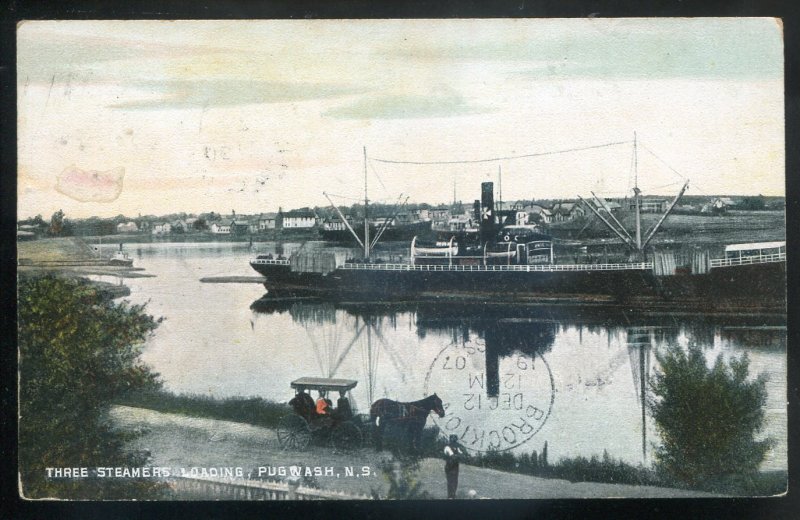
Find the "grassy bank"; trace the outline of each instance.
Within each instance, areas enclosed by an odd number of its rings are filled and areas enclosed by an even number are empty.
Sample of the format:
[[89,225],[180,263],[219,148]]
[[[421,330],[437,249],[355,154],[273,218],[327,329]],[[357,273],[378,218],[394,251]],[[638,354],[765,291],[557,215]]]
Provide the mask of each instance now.
[[235,397],[221,399],[212,397],[193,394],[175,394],[161,390],[144,392],[130,393],[116,400],[115,404],[149,409],[161,412],[245,423],[264,427],[273,428],[277,426],[280,418],[292,411],[287,404],[274,402],[255,397],[251,398]]
[[[787,475],[785,471],[763,472],[748,476],[733,476],[713,482],[706,482],[695,488],[689,488],[678,482],[670,481],[652,469],[641,465],[633,465],[611,457],[605,451],[602,456],[561,458],[554,463],[548,462],[546,444],[541,453],[486,452],[471,456],[463,462],[474,466],[545,478],[563,479],[572,482],[592,482],[680,488],[742,496],[769,496],[781,494],[786,491]],[[149,409],[161,412],[244,423],[269,428],[277,427],[281,418],[292,411],[287,404],[274,402],[259,398],[232,397],[223,399],[193,394],[174,394],[161,390],[131,393],[115,400],[115,404]],[[444,441],[436,427],[428,427],[423,431],[422,442],[423,449],[419,456],[443,458]],[[403,441],[388,433],[385,446],[392,451]]]
[[689,489],[738,496],[775,496],[786,492],[788,473],[784,471],[761,472],[750,475],[732,475],[713,481],[707,481],[692,487],[666,477],[653,469],[639,465],[634,465],[612,458],[604,451],[603,456],[561,458],[553,464],[547,463],[546,448],[542,454],[532,453],[513,454],[509,452],[487,452],[471,458],[468,463],[482,467],[546,478],[564,479],[573,482],[590,482],[637,485]]

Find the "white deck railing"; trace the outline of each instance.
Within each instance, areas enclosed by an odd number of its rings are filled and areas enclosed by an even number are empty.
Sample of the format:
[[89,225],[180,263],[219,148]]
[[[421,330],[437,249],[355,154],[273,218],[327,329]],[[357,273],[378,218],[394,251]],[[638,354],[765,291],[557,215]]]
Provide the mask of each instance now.
[[786,260],[786,253],[775,253],[777,254],[763,255],[747,256],[739,258],[734,258],[712,259],[709,264],[712,268],[732,266],[746,265],[766,263],[785,262]]
[[251,265],[255,264],[262,265],[285,265],[287,266],[291,264],[288,259],[262,259],[256,258],[249,261]]
[[512,272],[553,272],[576,271],[595,271],[652,270],[654,265],[650,262],[641,262],[639,263],[600,264],[553,264],[531,265],[424,265],[398,264],[361,264],[349,263],[342,265],[339,269],[352,270],[395,271],[432,271],[463,272],[495,272],[499,271]]

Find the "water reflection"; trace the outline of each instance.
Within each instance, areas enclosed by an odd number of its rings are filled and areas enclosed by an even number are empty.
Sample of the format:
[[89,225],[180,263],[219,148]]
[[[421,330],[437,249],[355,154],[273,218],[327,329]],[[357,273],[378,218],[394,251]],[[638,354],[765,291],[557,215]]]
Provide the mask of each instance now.
[[[654,367],[655,351],[671,345],[700,345],[715,357],[721,346],[767,349],[781,354],[785,348],[785,328],[780,319],[759,318],[730,320],[724,317],[656,315],[598,309],[587,310],[452,303],[378,304],[282,301],[266,296],[252,303],[251,309],[258,314],[288,313],[294,322],[305,327],[318,358],[321,374],[334,377],[355,344],[361,343],[361,356],[366,359],[362,372],[370,403],[377,397],[375,389],[382,384],[393,392],[405,385],[411,372],[424,372],[428,361],[414,363],[414,353],[399,351],[385,336],[384,331],[397,329],[399,323],[408,323],[410,332],[423,341],[431,335],[439,344],[446,337],[450,345],[477,347],[483,357],[482,365],[471,368],[485,370],[485,398],[496,403],[502,392],[503,379],[508,377],[508,359],[527,354],[531,359],[538,355],[554,358],[558,419],[562,427],[586,423],[576,416],[586,407],[580,400],[597,405],[598,420],[605,414],[613,421],[624,415],[627,419],[609,428],[618,434],[621,427],[633,430],[638,437],[642,463],[646,462],[655,432],[646,410],[649,383]],[[378,359],[382,353],[388,355],[394,368],[391,374],[379,374]],[[597,348],[597,338],[604,338],[605,349]],[[628,377],[618,370],[628,364]],[[622,406],[628,406],[631,413],[621,413]],[[596,348],[583,349],[584,343]],[[762,366],[752,367],[756,374]],[[567,410],[577,417],[565,416]]]
[[[466,370],[474,374],[485,371],[496,359],[500,387],[498,400],[505,399],[504,374],[516,366],[516,350],[541,353],[553,373],[554,404],[546,423],[520,450],[529,452],[547,442],[551,458],[609,454],[632,463],[649,462],[656,433],[648,416],[642,424],[640,372],[650,378],[656,367],[654,354],[669,345],[701,344],[711,362],[718,355],[750,354],[752,374],[764,372],[769,374],[765,434],[777,442],[763,467],[767,469],[786,469],[786,362],[785,319],[703,317],[694,315],[649,315],[589,309],[566,309],[556,306],[532,308],[439,302],[399,305],[331,303],[311,300],[289,302],[261,299],[265,289],[259,284],[201,284],[200,278],[219,276],[254,276],[248,260],[255,252],[278,254],[276,243],[254,244],[253,250],[245,243],[171,244],[126,244],[137,266],[155,277],[125,279],[134,303],[146,304],[149,313],[165,319],[146,345],[142,358],[161,376],[168,391],[221,397],[252,396],[287,401],[294,394],[288,383],[299,377],[332,375],[359,381],[354,393],[360,411],[382,396],[411,402],[424,396],[426,377],[435,358],[443,349],[484,350]],[[430,392],[449,396],[451,403],[463,395],[460,387],[432,376]],[[636,340],[635,328],[649,330],[650,348],[641,359],[635,349],[644,341]],[[302,245],[285,244],[284,255]],[[496,389],[481,388],[484,398]],[[644,438],[647,445],[644,461],[641,447]]]

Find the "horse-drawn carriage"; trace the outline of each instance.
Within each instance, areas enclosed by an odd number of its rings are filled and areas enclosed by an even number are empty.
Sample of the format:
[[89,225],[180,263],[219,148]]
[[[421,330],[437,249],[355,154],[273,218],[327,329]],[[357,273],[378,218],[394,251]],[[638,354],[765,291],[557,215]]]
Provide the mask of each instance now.
[[[283,448],[304,450],[313,440],[320,443],[326,443],[335,451],[344,452],[360,449],[370,437],[371,424],[368,415],[357,414],[353,407],[350,392],[357,384],[356,380],[304,377],[291,382],[291,386],[295,391],[295,396],[288,402],[294,412],[282,418],[277,433],[279,445]],[[325,413],[318,413],[316,403],[308,391],[317,391],[323,399],[328,392],[339,394],[336,408],[326,406]]]
[[[357,384],[356,380],[304,377],[291,382],[291,386],[295,391],[295,396],[288,402],[294,412],[282,418],[277,431],[278,440],[281,448],[303,450],[314,440],[321,444],[327,443],[334,451],[345,452],[359,449],[374,440],[376,449],[382,450],[385,430],[389,427],[400,430],[413,449],[419,449],[421,434],[429,414],[433,412],[441,418],[446,414],[441,400],[435,393],[415,402],[400,402],[382,398],[372,403],[369,414],[357,414],[353,407],[350,392]],[[338,393],[339,397],[336,408],[321,406],[325,413],[318,413],[318,408],[308,391],[318,391],[322,400],[328,392]]]

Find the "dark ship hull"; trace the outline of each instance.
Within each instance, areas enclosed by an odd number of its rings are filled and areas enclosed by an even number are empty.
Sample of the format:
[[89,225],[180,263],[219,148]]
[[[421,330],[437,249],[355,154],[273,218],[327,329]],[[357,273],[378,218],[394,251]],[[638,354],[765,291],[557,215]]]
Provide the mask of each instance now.
[[699,309],[710,312],[785,312],[786,296],[786,261],[760,264],[740,265],[714,268],[704,274],[679,274],[656,276],[650,269],[622,268],[615,270],[594,270],[532,271],[502,268],[507,266],[483,266],[468,271],[462,266],[414,266],[402,264],[347,264],[326,274],[293,271],[289,265],[251,263],[252,267],[266,278],[264,285],[273,294],[292,297],[309,296],[338,299],[354,299],[472,301],[477,299],[500,302],[631,306],[646,303],[648,307],[691,311]]

